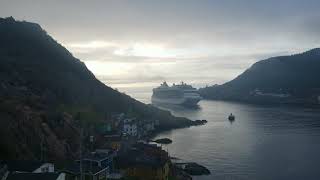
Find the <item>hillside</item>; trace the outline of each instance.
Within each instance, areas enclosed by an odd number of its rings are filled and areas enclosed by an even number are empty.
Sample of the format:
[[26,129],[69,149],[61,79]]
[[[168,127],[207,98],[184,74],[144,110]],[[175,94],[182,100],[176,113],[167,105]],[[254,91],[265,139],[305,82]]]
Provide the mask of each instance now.
[[312,50],[299,54],[287,56],[274,57],[260,61],[254,64],[243,73],[234,79],[224,84],[204,88],[200,89],[200,92],[203,97],[209,99],[234,100],[254,102],[265,102],[288,103],[317,103],[317,98],[320,94],[320,71],[320,49],[312,49]]
[[[113,113],[128,112],[129,110],[139,117],[156,119],[160,121],[159,130],[190,126],[193,122],[184,118],[176,118],[166,111],[160,110],[150,105],[146,105],[103,84],[87,69],[84,63],[72,56],[70,52],[58,43],[43,30],[39,25],[34,23],[17,21],[11,18],[0,18],[0,131],[0,159],[40,159],[40,146],[45,146],[47,157],[52,160],[64,160],[75,156],[79,146],[79,125],[85,123],[85,127],[89,129],[91,125]],[[74,118],[80,113],[85,115],[80,118]]]

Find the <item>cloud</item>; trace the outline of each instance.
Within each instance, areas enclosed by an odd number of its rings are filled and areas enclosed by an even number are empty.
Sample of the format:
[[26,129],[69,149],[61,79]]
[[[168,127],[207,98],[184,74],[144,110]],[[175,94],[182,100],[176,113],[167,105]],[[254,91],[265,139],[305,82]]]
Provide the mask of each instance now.
[[106,82],[113,84],[134,83],[157,83],[162,80],[173,81],[185,80],[190,82],[207,83],[222,83],[231,79],[243,71],[256,61],[273,56],[290,54],[300,52],[320,45],[320,25],[318,20],[320,16],[320,1],[316,0],[270,0],[266,1],[238,0],[204,0],[200,1],[190,0],[163,0],[159,1],[141,0],[110,0],[106,1],[94,0],[63,1],[35,0],[31,3],[27,1],[5,0],[0,5],[0,16],[13,16],[18,19],[37,22],[50,34],[69,49],[74,55],[84,61],[93,72],[99,77],[103,76]]
[[117,47],[117,44],[109,42],[101,41],[92,41],[88,42],[72,43],[65,45],[70,48],[87,49],[97,49],[109,47]]

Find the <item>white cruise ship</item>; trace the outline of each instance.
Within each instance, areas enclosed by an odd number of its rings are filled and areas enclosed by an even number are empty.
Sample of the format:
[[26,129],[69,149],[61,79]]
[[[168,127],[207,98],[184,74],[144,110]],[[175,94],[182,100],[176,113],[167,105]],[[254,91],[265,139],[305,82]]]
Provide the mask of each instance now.
[[178,85],[174,84],[170,87],[166,82],[164,82],[158,87],[153,89],[152,102],[154,104],[171,104],[176,105],[195,106],[202,99],[198,92],[198,90],[190,85],[185,84],[187,83],[182,82]]

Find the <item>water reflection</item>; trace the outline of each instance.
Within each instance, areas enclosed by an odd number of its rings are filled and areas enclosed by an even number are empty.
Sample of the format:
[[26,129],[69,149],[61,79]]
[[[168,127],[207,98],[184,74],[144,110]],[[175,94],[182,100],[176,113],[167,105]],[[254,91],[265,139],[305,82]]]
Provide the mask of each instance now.
[[163,104],[153,103],[151,104],[161,109],[167,110],[178,111],[189,111],[187,110],[194,111],[199,110],[201,107],[197,104],[198,105],[188,106],[179,105],[171,104]]
[[[173,108],[169,109],[174,115],[187,117],[193,119],[205,119],[209,122],[204,126],[200,126],[170,131],[161,134],[157,138],[167,137],[173,140],[172,144],[167,146],[169,153],[173,156],[178,157],[187,161],[196,161],[206,166],[212,171],[212,175],[208,176],[195,177],[195,179],[250,179],[254,180],[259,179],[263,180],[276,179],[319,179],[320,173],[317,168],[320,166],[320,157],[319,153],[320,147],[320,113],[319,109],[307,107],[302,108],[286,106],[260,106],[236,103],[213,101],[200,101],[200,109],[195,109]],[[236,115],[236,121],[231,122],[227,119],[230,112]]]

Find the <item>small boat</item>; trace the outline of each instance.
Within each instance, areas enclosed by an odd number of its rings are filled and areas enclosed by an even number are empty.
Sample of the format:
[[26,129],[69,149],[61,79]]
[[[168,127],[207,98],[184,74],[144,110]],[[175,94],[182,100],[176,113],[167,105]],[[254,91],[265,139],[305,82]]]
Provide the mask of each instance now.
[[231,113],[228,117],[229,121],[234,121],[235,120],[235,116]]

